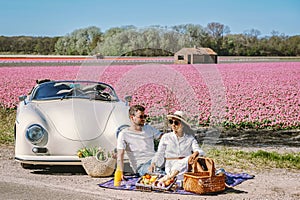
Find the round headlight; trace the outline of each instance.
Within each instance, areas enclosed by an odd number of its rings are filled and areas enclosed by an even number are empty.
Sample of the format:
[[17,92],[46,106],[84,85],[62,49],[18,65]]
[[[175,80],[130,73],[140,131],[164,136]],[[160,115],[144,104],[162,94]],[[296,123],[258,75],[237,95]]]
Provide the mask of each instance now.
[[33,125],[29,127],[26,132],[26,136],[29,141],[34,144],[37,144],[43,141],[44,137],[45,137],[46,131],[44,128],[39,125]]

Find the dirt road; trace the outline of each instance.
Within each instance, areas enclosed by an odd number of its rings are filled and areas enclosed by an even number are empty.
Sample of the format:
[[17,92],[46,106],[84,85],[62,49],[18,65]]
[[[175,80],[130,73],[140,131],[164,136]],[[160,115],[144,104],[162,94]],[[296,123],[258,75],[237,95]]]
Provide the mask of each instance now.
[[[178,195],[159,193],[154,193],[130,191],[123,191],[100,188],[98,184],[108,180],[111,178],[92,178],[78,170],[73,170],[73,173],[67,172],[64,167],[58,170],[53,169],[49,171],[33,170],[24,170],[13,158],[13,147],[6,147],[2,146],[0,149],[0,173],[1,177],[0,184],[0,199],[92,199],[167,199],[199,199],[199,196],[193,195]],[[300,170],[273,169],[263,172],[247,172],[255,175],[255,178],[247,181],[237,186],[233,189],[217,195],[200,195],[206,199],[294,199],[300,199]]]

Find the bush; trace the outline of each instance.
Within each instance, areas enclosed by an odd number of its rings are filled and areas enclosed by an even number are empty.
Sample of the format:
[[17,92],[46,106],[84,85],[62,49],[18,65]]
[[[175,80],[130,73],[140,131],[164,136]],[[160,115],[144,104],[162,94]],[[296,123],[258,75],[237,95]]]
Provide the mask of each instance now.
[[6,109],[1,107],[0,110],[0,144],[13,144],[14,142],[14,125],[16,113],[16,110],[14,109]]

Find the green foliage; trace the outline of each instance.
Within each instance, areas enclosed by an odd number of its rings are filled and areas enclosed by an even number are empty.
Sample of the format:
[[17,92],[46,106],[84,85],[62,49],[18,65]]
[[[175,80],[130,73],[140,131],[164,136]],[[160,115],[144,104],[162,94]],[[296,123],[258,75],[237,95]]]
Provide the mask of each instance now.
[[257,121],[245,121],[237,123],[229,122],[231,121],[226,121],[222,122],[221,126],[225,128],[226,130],[235,129],[239,130],[252,129],[259,130],[263,129],[276,130],[288,130],[299,129],[300,127],[300,123],[296,123],[294,126],[290,126],[286,127],[281,124],[279,124],[271,125],[271,120],[266,119],[261,122]]
[[264,161],[274,162],[274,165],[277,166],[287,166],[292,165],[296,167],[298,169],[300,169],[300,153],[294,154],[290,154],[286,153],[284,154],[280,154],[276,152],[268,152],[260,150],[256,152],[254,152],[251,154],[251,158],[256,159],[261,159]]
[[109,152],[104,149],[100,147],[89,147],[91,148],[86,147],[85,148],[79,149],[77,152],[77,156],[80,158],[84,158],[92,156],[96,156],[99,160],[106,160],[108,158],[116,158],[117,154],[114,152]]
[[66,36],[59,38],[55,46],[55,51],[57,54],[64,55],[90,55],[99,42],[101,42],[102,38],[102,34],[99,28],[92,26],[94,27],[83,28],[85,29],[79,29],[74,31],[70,34]]
[[[94,55],[99,54],[107,56],[119,56],[123,55],[130,56],[156,56],[161,53],[159,56],[164,56],[169,52],[174,53],[183,47],[208,47],[213,49],[220,56],[300,56],[300,35],[289,36],[273,31],[272,36],[260,37],[260,30],[252,29],[246,31],[242,34],[230,34],[230,28],[223,24],[216,22],[210,22],[206,27],[196,24],[182,24],[169,27],[164,27],[157,25],[142,29],[139,29],[134,26],[115,27],[110,29],[103,33],[98,28],[94,26],[76,30],[62,37],[36,37],[24,36],[10,37],[0,36],[0,54],[42,54],[47,55],[51,54],[68,55]],[[152,52],[147,50],[152,48]]]
[[59,37],[40,37],[20,36],[16,36],[10,37],[0,36],[0,50],[1,54],[33,54],[50,55],[55,53],[54,51],[54,47]]
[[[97,147],[93,147],[89,148],[85,147],[86,148],[79,149],[77,153],[78,157],[82,158],[92,156],[96,156],[96,155],[99,150],[99,148]],[[101,149],[100,150],[101,152]]]
[[218,165],[223,166],[236,168],[249,170],[250,169],[258,170],[272,168],[281,168],[296,169],[300,169],[300,152],[296,153],[286,153],[282,154],[275,152],[268,152],[263,150],[253,151],[245,152],[247,151],[236,150],[228,148],[224,148],[220,149],[213,148],[207,152],[207,156],[213,158]]
[[10,145],[14,143],[14,125],[16,113],[16,111],[17,110],[0,108],[0,144],[8,144]]
[[131,27],[126,29],[122,31],[114,29],[106,34],[110,34],[110,37],[104,36],[105,40],[95,49],[95,52],[98,52],[103,55],[110,56],[119,56],[123,55],[138,56],[158,56],[173,55],[177,51],[183,47],[190,46],[189,42],[187,37],[172,30],[167,31],[156,27],[151,27],[143,29],[136,29],[135,27]]

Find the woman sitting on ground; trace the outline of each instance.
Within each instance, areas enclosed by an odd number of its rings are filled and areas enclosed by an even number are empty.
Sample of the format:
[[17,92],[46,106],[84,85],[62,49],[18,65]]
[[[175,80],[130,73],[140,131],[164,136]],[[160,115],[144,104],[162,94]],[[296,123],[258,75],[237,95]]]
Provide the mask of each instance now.
[[158,167],[162,166],[165,161],[165,171],[167,175],[161,180],[171,179],[176,176],[178,180],[183,180],[183,175],[187,170],[189,156],[192,160],[199,156],[197,155],[204,156],[205,152],[200,148],[198,143],[194,136],[194,132],[186,120],[183,111],[177,111],[173,114],[167,115],[168,121],[171,127],[172,131],[163,135],[159,143],[158,149],[152,161],[149,171],[153,172],[157,166]]

